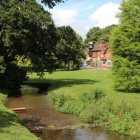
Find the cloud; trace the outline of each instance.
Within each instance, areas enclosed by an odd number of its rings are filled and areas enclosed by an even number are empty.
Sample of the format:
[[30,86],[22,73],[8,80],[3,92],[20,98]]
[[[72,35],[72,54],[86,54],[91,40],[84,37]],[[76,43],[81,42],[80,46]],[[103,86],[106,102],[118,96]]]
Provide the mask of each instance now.
[[[89,29],[93,27],[101,27],[101,28],[105,27],[109,25],[116,24],[118,24],[119,20],[116,18],[116,14],[119,13],[119,6],[121,5],[114,3],[110,2],[110,3],[105,4],[100,7],[92,13],[93,7],[95,5],[92,5],[88,6],[83,9],[78,8],[78,9],[75,8],[71,9],[73,8],[62,9],[62,7],[60,8],[49,9],[49,11],[52,15],[53,18],[56,25],[57,26],[70,26],[78,33],[84,38]],[[48,10],[47,8],[46,10]],[[86,17],[85,15],[86,13]],[[91,13],[93,14],[90,14]]]
[[90,18],[90,23],[91,21],[92,25],[97,27],[97,26],[102,28],[112,24],[118,24],[119,22],[118,18],[116,18],[116,15],[120,12],[119,10],[119,6],[121,5],[117,4],[111,2],[106,4],[105,4],[98,8],[89,18]]
[[53,9],[48,11],[51,12],[56,25],[59,26],[66,26],[75,24],[76,18],[78,14],[78,11],[74,9]]

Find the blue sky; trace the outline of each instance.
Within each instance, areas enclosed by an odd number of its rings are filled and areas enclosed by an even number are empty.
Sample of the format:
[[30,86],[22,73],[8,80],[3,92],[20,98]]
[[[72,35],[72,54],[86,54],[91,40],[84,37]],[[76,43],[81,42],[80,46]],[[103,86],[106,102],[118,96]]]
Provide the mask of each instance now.
[[[48,9],[47,6],[44,6],[45,9],[50,11],[51,14],[52,12],[52,16],[57,27],[58,26],[66,26],[70,25],[77,33],[79,33],[84,39],[86,35],[90,28],[95,27],[99,27],[103,28],[109,25],[114,24],[118,24],[119,22],[119,21],[116,17],[117,13],[119,13],[119,7],[121,3],[122,0],[67,0],[63,3],[61,3],[56,6],[52,9]],[[40,2],[40,0],[36,0],[39,2]]]

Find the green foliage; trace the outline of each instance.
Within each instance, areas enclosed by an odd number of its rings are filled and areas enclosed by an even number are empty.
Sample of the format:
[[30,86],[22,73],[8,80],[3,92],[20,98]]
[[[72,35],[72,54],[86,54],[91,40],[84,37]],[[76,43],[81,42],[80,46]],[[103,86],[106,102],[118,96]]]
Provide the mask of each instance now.
[[115,76],[115,89],[128,92],[139,92],[140,88],[140,66],[137,61],[130,61],[126,58],[120,57],[118,56],[114,58],[114,61],[113,72]]
[[116,105],[115,111],[114,113],[110,113],[107,127],[112,130],[118,131],[120,133],[127,133],[131,129],[134,122],[138,120],[139,116],[138,113],[134,112],[132,106],[131,106],[124,102],[121,102],[117,107]]
[[111,37],[111,44],[113,51],[114,55],[113,66],[113,71],[115,82],[115,87],[117,90],[129,92],[140,92],[140,21],[139,23],[140,15],[140,9],[138,5],[140,5],[140,1],[138,0],[130,0],[126,1],[123,1],[123,2],[120,9],[121,9],[121,14],[119,15],[120,21],[120,25],[116,28],[114,30]]
[[50,95],[55,105],[58,109],[60,112],[69,113],[69,114],[73,114],[77,115],[81,113],[80,112],[83,110],[84,106],[83,102],[81,101],[79,101],[75,102],[75,99],[73,99],[70,97],[65,96],[61,94],[59,95],[58,95],[51,93],[51,95]]
[[78,115],[80,114],[84,107],[84,106],[83,102],[79,101],[76,102],[74,99],[70,99],[66,101],[64,105],[64,107],[63,105],[60,109],[59,107],[59,111],[66,113]]
[[55,95],[51,93],[51,98],[52,98],[54,103],[56,106],[56,107],[60,108],[58,107],[62,107],[67,99],[64,95]]
[[104,40],[108,42],[109,42],[109,38],[111,34],[112,29],[117,26],[115,25],[111,25],[109,26],[108,26],[102,29],[99,27],[95,27],[91,28],[88,32],[85,40],[85,44],[87,44],[88,45],[90,41],[91,43],[91,41],[95,43],[96,43],[102,38],[106,39]]
[[32,65],[32,70],[37,72],[41,72],[45,70],[50,72],[55,70],[56,57],[54,53],[55,51],[56,45],[58,38],[54,24],[49,12],[45,11],[42,7],[33,0],[19,1],[15,0],[11,0],[9,1],[4,1],[0,3],[0,31],[1,35],[0,42],[0,71],[4,71],[3,72],[0,76],[3,80],[3,81],[2,85],[0,82],[0,87],[10,89],[14,91],[16,93],[15,91],[19,86],[26,78],[26,73],[27,69],[22,70],[24,66],[20,65],[19,66],[19,61],[17,60],[17,56],[22,57],[26,59],[29,59]]
[[96,42],[100,39],[101,33],[101,28],[99,27],[94,27],[90,29],[87,34],[86,37],[85,43],[88,43],[92,41],[92,42]]
[[113,104],[112,101],[106,100],[103,98],[103,99],[97,102],[92,102],[92,103],[87,105],[85,109],[84,109],[80,115],[80,117],[84,122],[96,124],[103,125],[107,123],[108,121],[109,114],[111,111],[114,112],[113,108]]
[[4,60],[2,56],[0,56],[0,76],[3,72],[4,74],[5,68]]
[[118,105],[114,105],[114,103],[110,100],[106,100],[104,99],[99,102],[91,104],[90,104],[84,109],[80,115],[80,118],[84,121],[88,123],[99,124],[97,125],[102,125],[111,130],[126,134],[130,133],[133,125],[136,122],[134,121],[138,121],[139,117],[138,113],[137,113],[134,111],[132,111],[132,107],[130,106],[126,103],[122,102]]
[[104,89],[97,88],[92,91],[88,93],[86,93],[86,92],[81,94],[80,96],[80,100],[85,103],[90,103],[94,101],[98,101],[99,100],[106,95]]
[[59,111],[67,113],[72,114],[80,115],[81,111],[83,111],[83,110],[86,106],[86,105],[95,102],[93,101],[98,101],[100,99],[104,96],[105,96],[105,91],[104,93],[103,89],[96,89],[92,92],[88,93],[84,93],[80,95],[79,99],[75,99],[67,96],[65,96],[62,94],[52,94],[51,92],[51,97],[55,105],[59,110]]
[[10,65],[8,65],[6,71],[5,69],[4,75],[3,73],[0,77],[1,78],[0,85],[3,89],[4,87],[8,93],[8,96],[14,96],[12,95],[19,96],[20,96],[20,85],[22,82],[23,81],[27,80],[26,73],[26,69],[21,67],[16,66],[18,65],[12,64]]
[[41,0],[41,2],[49,6],[49,8],[53,8],[56,4],[66,1],[64,0]]
[[102,89],[96,88],[94,91],[94,97],[95,101],[97,101],[103,97],[105,96],[105,92],[104,89]]
[[83,51],[82,38],[77,34],[76,33],[70,26],[61,26],[63,27],[58,27],[58,32],[60,39],[58,43],[57,44],[56,49],[57,47],[57,52],[56,52],[58,60],[58,68],[65,70],[76,70],[80,68],[81,64],[81,59]]
[[90,93],[85,92],[81,94],[79,98],[80,98],[80,100],[84,103],[90,103],[94,101],[94,95],[91,91]]

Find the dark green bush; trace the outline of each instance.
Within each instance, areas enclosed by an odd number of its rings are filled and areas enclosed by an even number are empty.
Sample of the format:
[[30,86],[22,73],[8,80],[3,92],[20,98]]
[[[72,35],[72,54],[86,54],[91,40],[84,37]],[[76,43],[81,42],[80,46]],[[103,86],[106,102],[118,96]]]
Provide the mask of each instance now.
[[104,89],[102,89],[96,88],[94,91],[94,97],[95,101],[99,100],[100,99],[106,95]]

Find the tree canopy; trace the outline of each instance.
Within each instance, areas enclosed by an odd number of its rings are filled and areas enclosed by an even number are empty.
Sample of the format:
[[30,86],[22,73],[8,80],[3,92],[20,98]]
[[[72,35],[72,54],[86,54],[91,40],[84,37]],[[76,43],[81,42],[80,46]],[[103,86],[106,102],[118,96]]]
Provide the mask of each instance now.
[[57,56],[58,60],[59,68],[67,70],[75,70],[80,68],[81,64],[81,60],[83,49],[83,41],[81,37],[69,26],[61,26],[63,27],[58,27],[58,32],[60,39],[57,45]]
[[85,43],[86,44],[87,44],[92,41],[92,42],[96,43],[101,39],[99,38],[104,38],[108,43],[109,39],[109,38],[111,34],[112,29],[118,25],[111,25],[104,28],[96,27],[91,28],[88,32],[86,36]]
[[31,61],[33,70],[39,72],[37,71],[42,71],[45,69],[48,71],[54,71],[53,62],[56,61],[56,60],[54,56],[55,47],[58,40],[58,37],[55,26],[54,27],[53,21],[49,12],[43,10],[43,8],[35,2],[35,0],[18,1],[16,0],[8,0],[1,3],[0,4],[0,76],[1,80],[0,85],[2,87],[8,88],[9,90],[13,90],[18,88],[21,82],[26,79],[26,73],[27,69],[18,65],[17,56],[20,57],[27,58]]
[[[13,0],[4,0],[6,1],[1,1],[0,6],[0,79],[1,79],[0,83],[0,87],[8,90],[9,95],[13,95],[13,94],[17,93],[17,89],[19,89],[22,82],[27,79],[26,75],[29,70],[42,74],[42,72],[46,71],[50,72],[54,71],[58,68],[70,70],[77,69],[80,67],[82,47],[82,40],[80,36],[76,34],[76,32],[70,27],[60,27],[57,29],[54,24],[50,13],[46,11],[38,4],[37,4],[35,0],[19,0],[21,1]],[[54,6],[54,4],[62,0],[44,1],[52,4],[49,6]]]
[[111,37],[112,47],[114,55],[113,68],[113,73],[115,80],[115,88],[118,90],[130,92],[140,92],[140,1],[138,0],[124,0],[120,8],[121,12],[119,16],[120,20],[120,25],[116,28],[115,28]]
[[41,0],[41,2],[48,5],[50,9],[51,8],[53,8],[56,4],[66,1],[64,0]]

